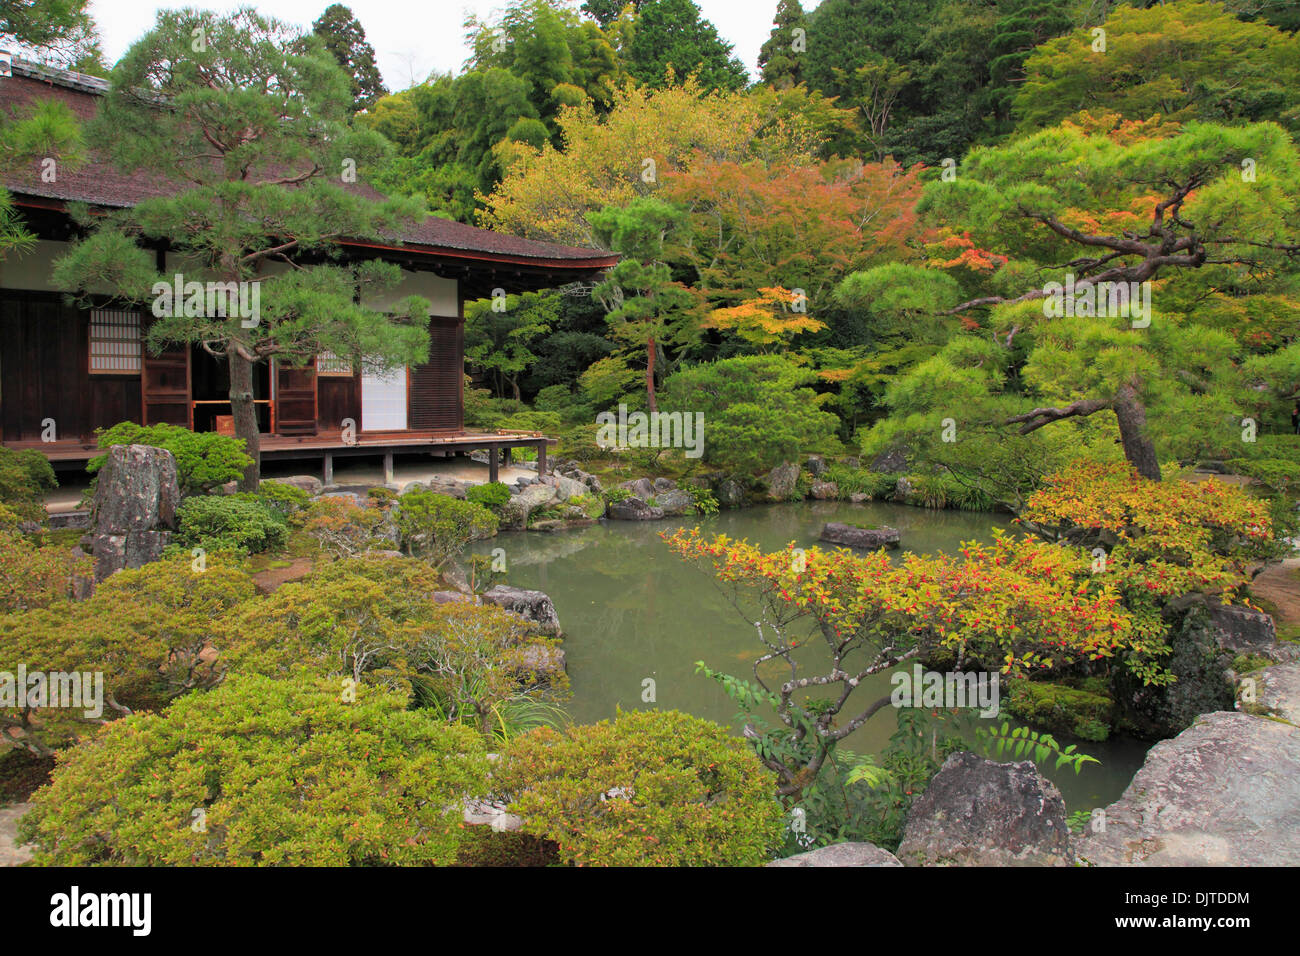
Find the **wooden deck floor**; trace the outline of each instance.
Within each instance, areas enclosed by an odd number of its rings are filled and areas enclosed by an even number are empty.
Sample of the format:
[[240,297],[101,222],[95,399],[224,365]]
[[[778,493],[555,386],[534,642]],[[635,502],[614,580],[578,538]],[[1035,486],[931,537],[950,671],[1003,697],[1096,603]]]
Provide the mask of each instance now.
[[[326,483],[332,483],[333,458],[370,455],[384,457],[385,473],[391,475],[393,454],[409,454],[427,451],[450,454],[480,450],[495,452],[504,451],[508,464],[510,449],[528,447],[537,448],[539,473],[545,473],[547,448],[558,441],[540,433],[512,431],[484,432],[465,431],[453,433],[420,431],[365,432],[346,442],[341,431],[302,435],[261,435],[261,453],[264,461],[316,459],[321,461]],[[77,440],[52,442],[28,441],[2,443],[6,447],[17,450],[31,448],[40,451],[54,464],[86,462],[102,451],[94,443]],[[498,455],[490,454],[489,464],[490,480],[497,481]]]

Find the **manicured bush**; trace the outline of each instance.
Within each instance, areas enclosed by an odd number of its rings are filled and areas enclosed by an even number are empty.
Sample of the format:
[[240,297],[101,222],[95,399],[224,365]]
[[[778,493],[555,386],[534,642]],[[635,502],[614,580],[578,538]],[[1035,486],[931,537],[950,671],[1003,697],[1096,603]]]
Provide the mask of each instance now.
[[305,489],[275,481],[261,481],[256,492],[250,493],[240,493],[234,497],[257,502],[286,517],[296,514],[310,502],[311,496]]
[[395,542],[384,540],[381,535],[388,524],[386,512],[373,502],[362,507],[350,496],[341,495],[317,498],[295,516],[295,523],[299,524],[307,535],[316,541],[322,551],[335,557],[350,557],[375,549],[391,549]]
[[487,762],[481,741],[472,731],[407,710],[405,697],[362,684],[351,703],[336,682],[280,681],[248,674],[234,678],[213,691],[180,699],[164,713],[129,717],[72,752],[59,764],[48,787],[38,791],[22,824],[22,839],[34,843],[36,865],[262,865],[266,866],[445,865],[454,862],[461,837],[462,801],[486,791]]
[[466,493],[466,500],[497,512],[509,501],[511,496],[509,488],[503,483],[499,482],[491,482],[469,488]]
[[403,494],[394,510],[402,549],[409,555],[423,557],[435,568],[440,568],[461,552],[469,541],[493,536],[498,529],[497,516],[481,505],[419,488]]
[[522,706],[557,697],[568,687],[564,673],[547,673],[544,666],[551,659],[559,640],[542,634],[526,619],[492,605],[433,602],[431,595],[443,586],[436,572],[420,560],[371,556],[326,563],[301,581],[284,584],[266,599],[249,604],[214,625],[213,637],[232,673],[257,673],[280,677],[302,674],[354,679],[405,693],[416,706],[435,709],[446,720],[468,723],[486,734],[494,734],[516,723]]
[[18,532],[18,516],[6,506],[0,504],[0,612],[19,611],[45,606],[69,596],[74,575],[90,575],[89,558],[75,558],[71,549],[55,546],[40,547]]
[[247,574],[237,567],[210,561],[205,571],[196,571],[188,555],[149,563],[137,570],[121,570],[100,584],[91,599],[80,602],[59,601],[46,608],[0,616],[0,645],[9,661],[25,662],[30,671],[103,673],[103,713],[87,718],[82,708],[51,708],[32,713],[0,708],[0,726],[22,731],[9,741],[40,754],[65,745],[98,729],[98,720],[112,720],[131,711],[161,707],[180,693],[217,684],[226,670],[223,660],[213,654],[208,642],[225,612],[253,598],[255,590]]
[[696,514],[702,516],[716,515],[719,511],[719,504],[711,489],[694,485],[687,485],[686,489],[691,498],[693,507]]
[[52,467],[44,455],[33,449],[17,451],[0,446],[0,503],[8,507],[20,520],[42,522],[48,517],[43,504],[44,495],[58,486]]
[[195,496],[183,500],[178,510],[178,544],[186,548],[200,547],[207,551],[226,550],[249,553],[256,553],[283,548],[287,539],[288,529],[283,513],[257,499],[241,496]]
[[[224,483],[239,479],[252,460],[245,452],[243,439],[211,432],[194,432],[186,428],[167,424],[144,426],[131,422],[123,422],[97,433],[97,445],[104,450],[114,445],[140,444],[164,448],[171,451],[176,460],[180,489],[183,495],[205,494]],[[86,470],[94,476],[108,458],[106,454],[90,459]]]
[[774,797],[773,781],[746,745],[723,726],[676,711],[621,712],[615,720],[564,729],[540,728],[514,740],[493,776],[494,788],[507,795],[511,812],[523,817],[525,832],[557,843],[561,857],[578,865],[690,865],[743,866],[764,864],[781,841],[783,811]]

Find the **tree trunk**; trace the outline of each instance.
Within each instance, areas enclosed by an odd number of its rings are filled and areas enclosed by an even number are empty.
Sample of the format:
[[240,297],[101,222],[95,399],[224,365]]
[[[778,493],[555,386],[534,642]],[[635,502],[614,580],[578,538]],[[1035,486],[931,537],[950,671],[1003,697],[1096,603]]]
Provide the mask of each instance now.
[[245,469],[237,487],[242,491],[256,491],[259,483],[260,469],[260,436],[253,390],[253,363],[241,355],[233,344],[226,349],[230,382],[229,394],[236,436],[245,440],[245,451],[254,461]]
[[1112,404],[1119,424],[1121,440],[1126,458],[1141,476],[1153,481],[1160,481],[1162,477],[1154,446],[1146,432],[1146,416],[1145,409],[1139,398],[1134,384],[1129,383],[1120,387]]
[[651,413],[657,412],[657,404],[655,388],[655,365],[657,346],[654,337],[649,337],[647,344],[647,359],[646,382],[648,401],[648,408]]

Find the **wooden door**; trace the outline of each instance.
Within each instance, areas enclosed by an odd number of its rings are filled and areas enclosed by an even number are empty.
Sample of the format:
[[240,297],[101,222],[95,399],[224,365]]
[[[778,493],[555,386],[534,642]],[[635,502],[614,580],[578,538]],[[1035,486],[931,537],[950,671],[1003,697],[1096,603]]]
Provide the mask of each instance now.
[[430,357],[427,363],[411,367],[410,376],[408,423],[410,428],[446,432],[460,432],[463,428],[463,324],[455,318],[432,318],[430,325]]
[[317,381],[315,357],[307,365],[296,367],[277,361],[275,369],[275,433],[283,435],[315,434],[317,429]]
[[161,352],[155,356],[145,350],[142,361],[141,387],[142,403],[142,420],[145,425],[165,423],[189,428],[193,428],[190,387],[191,379],[191,354],[188,345]]

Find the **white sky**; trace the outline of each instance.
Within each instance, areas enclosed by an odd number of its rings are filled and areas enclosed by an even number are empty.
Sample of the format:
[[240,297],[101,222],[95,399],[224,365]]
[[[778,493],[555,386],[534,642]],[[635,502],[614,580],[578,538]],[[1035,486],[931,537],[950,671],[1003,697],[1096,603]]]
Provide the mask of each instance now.
[[[464,43],[462,23],[468,10],[482,18],[503,6],[502,0],[342,0],[360,21],[376,53],[384,81],[390,90],[404,89],[434,71],[459,72],[469,52]],[[231,10],[250,4],[263,13],[307,28],[334,0],[176,0],[161,3],[150,0],[91,0],[90,9],[100,30],[107,61],[112,65],[153,23],[157,10],[190,6],[216,10]],[[769,34],[778,0],[696,0],[704,16],[715,24],[720,35],[734,46],[734,52],[755,76],[758,51]],[[804,0],[805,11],[816,7],[821,0]]]

